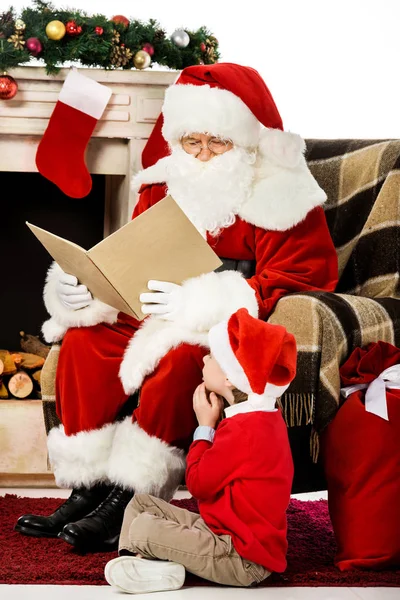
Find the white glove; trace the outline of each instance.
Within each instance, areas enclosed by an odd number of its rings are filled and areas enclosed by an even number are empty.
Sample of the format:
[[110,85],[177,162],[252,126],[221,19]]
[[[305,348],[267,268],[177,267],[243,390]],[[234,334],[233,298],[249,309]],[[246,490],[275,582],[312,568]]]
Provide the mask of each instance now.
[[182,309],[183,305],[183,294],[181,286],[173,283],[160,281],[150,280],[148,283],[148,289],[156,292],[154,293],[141,293],[139,300],[143,303],[141,309],[144,314],[154,315],[161,319],[166,320],[173,321]]
[[75,276],[62,272],[56,286],[56,290],[61,303],[66,307],[73,310],[78,310],[89,306],[93,300],[92,294],[90,293],[85,285],[80,284]]

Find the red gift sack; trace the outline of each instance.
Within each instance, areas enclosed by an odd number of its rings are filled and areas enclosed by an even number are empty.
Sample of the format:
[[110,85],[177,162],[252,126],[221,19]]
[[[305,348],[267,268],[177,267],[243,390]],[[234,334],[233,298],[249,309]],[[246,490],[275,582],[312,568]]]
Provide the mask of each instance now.
[[388,343],[378,342],[355,350],[340,370],[342,385],[351,387],[347,392],[348,396],[321,438],[323,460],[328,487],[328,497],[329,509],[338,547],[335,563],[342,571],[358,568],[382,569],[387,567],[400,565],[400,350]]

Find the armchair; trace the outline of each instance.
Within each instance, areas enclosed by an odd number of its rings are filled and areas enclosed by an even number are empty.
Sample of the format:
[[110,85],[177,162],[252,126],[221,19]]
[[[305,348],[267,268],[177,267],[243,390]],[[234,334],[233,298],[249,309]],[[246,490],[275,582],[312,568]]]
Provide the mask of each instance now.
[[[307,158],[311,171],[328,196],[325,208],[328,225],[338,254],[340,280],[335,293],[315,292],[289,295],[279,300],[269,322],[282,324],[296,337],[298,348],[297,376],[280,400],[282,409],[288,428],[295,466],[294,492],[324,489],[325,484],[322,469],[318,463],[318,436],[334,416],[339,406],[340,392],[339,368],[355,347],[381,340],[400,346],[400,140],[307,140]],[[54,405],[54,383],[59,347],[54,345],[42,372],[42,393],[46,430],[58,423]],[[251,276],[251,264],[231,261],[222,268],[242,270],[246,276]]]

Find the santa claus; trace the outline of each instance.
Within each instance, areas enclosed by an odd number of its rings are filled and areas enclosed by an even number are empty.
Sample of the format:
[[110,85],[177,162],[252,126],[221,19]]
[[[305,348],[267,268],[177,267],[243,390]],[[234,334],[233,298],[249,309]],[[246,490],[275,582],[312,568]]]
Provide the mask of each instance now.
[[[192,407],[193,392],[202,380],[202,360],[207,351],[207,334],[210,328],[244,306],[251,315],[267,320],[279,298],[289,293],[317,290],[333,291],[337,282],[337,260],[322,208],[326,196],[308,169],[304,156],[305,143],[299,136],[283,131],[282,121],[271,94],[258,73],[251,68],[224,63],[185,68],[176,83],[167,90],[161,114],[142,156],[144,168],[132,181],[139,193],[133,219],[170,193],[217,254],[226,262],[252,261],[255,273],[247,279],[237,269],[208,273],[177,285],[161,281],[149,281],[149,291],[141,295],[144,313],[150,315],[141,323],[92,297],[89,290],[55,264],[49,269],[43,298],[51,317],[42,327],[47,342],[62,340],[56,383],[56,406],[62,425],[49,431],[48,451],[58,486],[74,489],[70,497],[50,516],[23,515],[15,528],[26,535],[58,537],[84,550],[116,547],[125,506],[135,492],[145,492],[169,500],[184,477],[185,457],[197,422]],[[121,409],[135,391],[139,391],[139,402],[132,415],[120,419]]]

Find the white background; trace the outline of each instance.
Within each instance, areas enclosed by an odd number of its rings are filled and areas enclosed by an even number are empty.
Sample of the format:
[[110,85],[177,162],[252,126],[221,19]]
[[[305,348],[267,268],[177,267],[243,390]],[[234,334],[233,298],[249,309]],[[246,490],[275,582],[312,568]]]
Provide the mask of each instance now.
[[[360,138],[400,137],[400,0],[211,0],[205,1],[185,0],[103,0],[63,1],[53,0],[56,7],[75,6],[92,13],[96,12],[110,16],[118,14],[146,21],[150,18],[156,18],[169,35],[178,27],[195,29],[205,24],[220,41],[221,60],[252,66],[258,70],[271,90],[282,116],[285,128],[299,133],[305,137],[335,138],[339,137]],[[12,5],[18,10],[29,4],[29,0],[13,0]],[[0,0],[1,9],[5,9],[8,4],[7,0]]]

